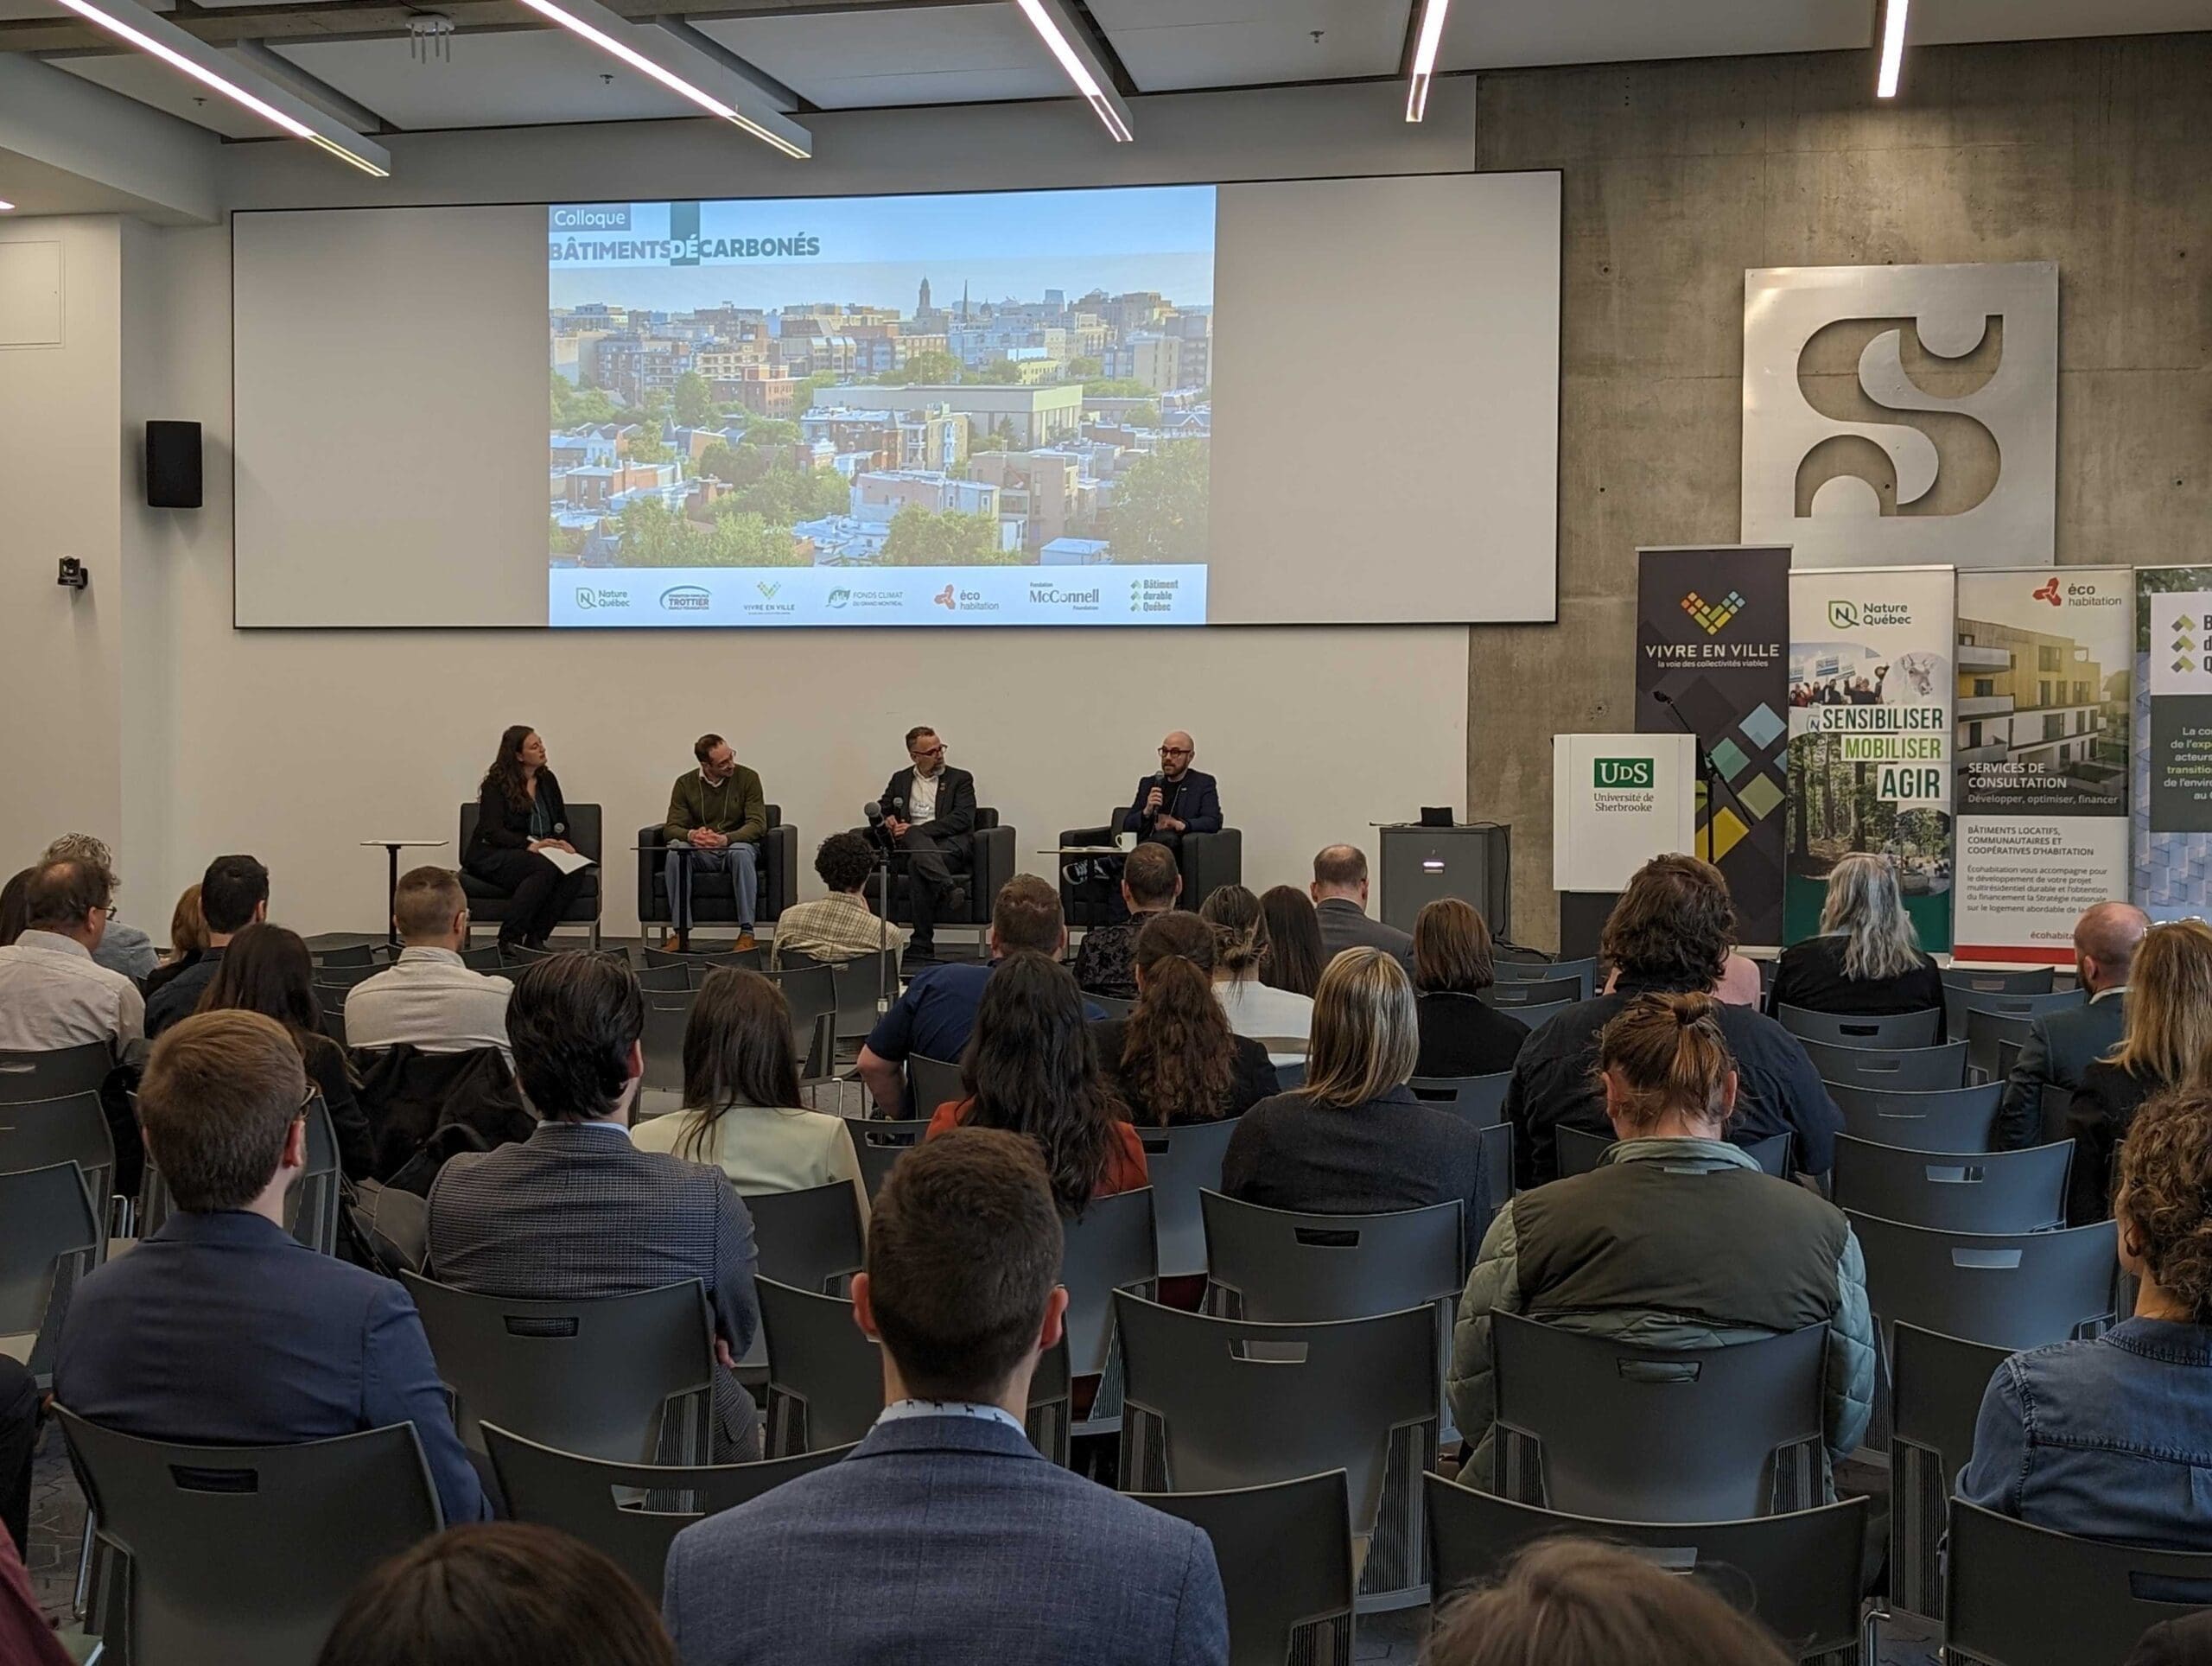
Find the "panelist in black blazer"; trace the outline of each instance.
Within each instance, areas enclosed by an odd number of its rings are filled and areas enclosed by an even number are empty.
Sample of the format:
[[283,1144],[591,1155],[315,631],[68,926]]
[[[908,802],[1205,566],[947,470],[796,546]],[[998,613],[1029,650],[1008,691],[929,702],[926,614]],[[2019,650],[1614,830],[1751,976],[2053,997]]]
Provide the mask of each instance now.
[[1167,735],[1159,747],[1160,769],[1140,780],[1133,803],[1121,820],[1121,831],[1140,834],[1141,842],[1159,843],[1178,849],[1185,833],[1214,833],[1221,830],[1224,822],[1215,778],[1192,768],[1196,744],[1187,733],[1178,731]]
[[508,728],[480,785],[478,819],[462,860],[467,873],[509,893],[512,900],[499,932],[499,941],[542,949],[585,882],[585,870],[565,874],[541,853],[549,849],[575,854],[566,838],[567,814],[557,779],[546,765],[546,749],[537,732],[524,724]]
[[934,952],[934,925],[938,918],[957,912],[967,899],[955,875],[971,870],[976,804],[973,774],[946,764],[946,745],[935,730],[923,725],[909,730],[905,740],[912,764],[893,774],[881,798],[885,829],[899,848],[909,853],[910,901],[914,924],[909,948],[925,957]]

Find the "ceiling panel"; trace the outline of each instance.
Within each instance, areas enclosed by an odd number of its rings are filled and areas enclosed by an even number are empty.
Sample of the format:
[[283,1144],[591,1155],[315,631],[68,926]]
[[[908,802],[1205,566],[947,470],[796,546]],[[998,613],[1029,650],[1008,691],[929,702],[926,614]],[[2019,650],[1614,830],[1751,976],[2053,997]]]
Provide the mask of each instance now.
[[505,126],[697,115],[697,107],[562,29],[456,35],[451,40],[451,59],[416,62],[406,40],[272,43],[283,56],[404,129]]
[[[282,137],[282,130],[231,99],[226,99],[147,54],[133,51],[110,54],[54,57],[45,60],[60,68],[227,137],[258,139]],[[247,74],[258,73],[226,50],[223,54]],[[352,120],[346,113],[320,105],[342,122]],[[302,90],[287,87],[299,96],[319,105]]]
[[1401,67],[1411,0],[1090,0],[1090,11],[1140,89],[1145,92],[1394,75]]
[[[53,0],[0,0],[0,22],[31,19],[48,21],[68,18],[68,14]],[[166,14],[175,11],[175,0],[139,0],[151,10]]]
[[1974,41],[2038,39],[2212,29],[2212,0],[1933,0],[1912,9],[1909,16],[1909,38],[1913,43],[1930,45]]
[[[1865,48],[1872,41],[1872,0],[1543,0],[1543,3],[1466,3],[1462,0],[1447,16],[1439,66],[1452,70],[1783,53]],[[1992,0],[2001,8],[2012,0]]]
[[0,228],[20,218],[48,215],[99,213],[138,214],[151,219],[168,217],[149,212],[150,205],[136,196],[14,152],[0,150],[0,200],[16,204],[16,214],[0,213]]
[[1042,41],[1012,3],[921,7],[916,10],[802,14],[695,22],[697,29],[823,109],[967,102],[1072,96],[1072,90]]

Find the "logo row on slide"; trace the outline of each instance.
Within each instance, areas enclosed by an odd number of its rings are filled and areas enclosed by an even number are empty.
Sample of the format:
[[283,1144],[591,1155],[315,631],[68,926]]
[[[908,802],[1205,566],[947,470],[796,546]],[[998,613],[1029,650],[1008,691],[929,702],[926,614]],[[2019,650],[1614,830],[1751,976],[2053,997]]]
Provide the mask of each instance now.
[[562,569],[550,574],[548,621],[555,626],[642,627],[697,626],[983,625],[1198,625],[1205,622],[1206,568],[1191,565],[1150,568],[906,569],[883,573],[829,569]]

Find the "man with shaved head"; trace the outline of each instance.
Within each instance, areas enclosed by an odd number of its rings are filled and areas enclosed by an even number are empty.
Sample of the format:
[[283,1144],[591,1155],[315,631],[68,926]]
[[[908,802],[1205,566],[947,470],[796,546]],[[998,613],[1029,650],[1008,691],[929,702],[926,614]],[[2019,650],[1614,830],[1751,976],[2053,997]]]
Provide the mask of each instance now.
[[1224,825],[1215,778],[1192,767],[1196,754],[1194,739],[1187,733],[1175,730],[1166,736],[1158,750],[1160,769],[1140,780],[1134,802],[1121,821],[1121,831],[1138,834],[1140,842],[1160,843],[1178,852],[1185,833],[1217,833]]
[[2046,1085],[2075,1091],[2086,1065],[2109,1052],[2122,1039],[2126,989],[2133,957],[2151,922],[2142,910],[2125,902],[2109,901],[2093,906],[2078,919],[2073,936],[2077,976],[2091,997],[2087,1004],[2035,1019],[2005,1085],[1992,1141],[1997,1149],[2015,1149],[2043,1142],[2042,1091]]

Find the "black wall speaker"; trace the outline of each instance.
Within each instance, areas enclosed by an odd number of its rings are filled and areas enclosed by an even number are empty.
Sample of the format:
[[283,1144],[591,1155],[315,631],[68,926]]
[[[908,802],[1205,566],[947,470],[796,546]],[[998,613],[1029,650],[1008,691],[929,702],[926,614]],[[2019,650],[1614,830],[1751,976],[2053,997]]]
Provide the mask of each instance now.
[[154,420],[146,423],[146,501],[150,507],[197,509],[202,506],[201,426],[198,422]]

